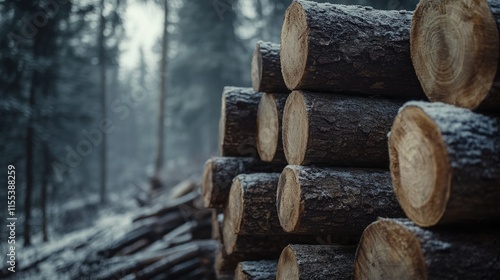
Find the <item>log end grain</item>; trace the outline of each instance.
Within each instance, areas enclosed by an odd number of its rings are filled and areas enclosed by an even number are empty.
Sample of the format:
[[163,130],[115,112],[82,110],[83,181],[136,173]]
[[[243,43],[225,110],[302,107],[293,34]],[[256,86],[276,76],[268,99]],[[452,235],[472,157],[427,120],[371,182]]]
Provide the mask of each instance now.
[[294,1],[286,11],[281,33],[281,44],[280,57],[282,73],[284,81],[287,87],[292,90],[298,88],[306,69],[308,49],[308,34],[309,28],[307,22],[307,18],[306,13],[300,2]]
[[232,184],[227,205],[224,212],[224,218],[222,231],[224,247],[228,255],[232,254],[233,251],[236,245],[238,235],[243,214],[243,190],[241,182],[238,178],[235,178]]
[[475,1],[420,1],[415,11],[412,23],[410,40],[411,44],[411,56],[416,73],[423,89],[429,99],[471,109],[477,108],[491,94],[490,90],[495,80],[499,55],[499,42],[497,25],[487,0]]
[[203,205],[205,208],[209,208],[212,206],[211,204],[213,188],[213,161],[214,160],[210,159],[205,163],[205,165],[202,177],[202,188]]
[[288,163],[294,165],[299,165],[304,164],[304,160],[306,152],[309,131],[308,122],[309,124],[305,101],[303,94],[299,91],[293,91],[287,99],[283,115],[283,146],[286,158]]
[[262,161],[270,162],[274,159],[278,145],[280,132],[280,125],[279,114],[275,98],[273,94],[265,93],[262,97],[260,101],[257,116],[257,150]]
[[450,194],[450,190],[452,169],[449,162],[446,145],[443,140],[440,130],[436,124],[422,109],[415,106],[406,106],[398,114],[394,122],[389,139],[389,150],[391,174],[395,194],[402,208],[408,217],[417,224],[425,227],[437,224],[444,214]]
[[365,229],[357,249],[354,267],[354,279],[381,279],[427,279],[425,260],[418,240],[413,233],[398,223],[387,219],[382,219],[373,223]]
[[251,68],[251,72],[252,86],[255,91],[260,91],[261,84],[262,70],[262,57],[260,49],[260,42],[258,42],[255,47],[254,52],[252,57]]
[[278,269],[276,275],[276,280],[286,280],[299,279],[299,272],[298,261],[295,255],[294,249],[290,246],[287,246],[282,252],[279,259],[278,264]]
[[226,91],[224,91],[222,95],[221,106],[221,113],[219,121],[219,149],[221,157],[226,155],[225,148],[226,124]]
[[277,207],[280,224],[285,232],[294,232],[298,228],[301,214],[303,210],[303,206],[301,203],[301,189],[296,168],[286,167],[281,174],[278,185],[277,196]]

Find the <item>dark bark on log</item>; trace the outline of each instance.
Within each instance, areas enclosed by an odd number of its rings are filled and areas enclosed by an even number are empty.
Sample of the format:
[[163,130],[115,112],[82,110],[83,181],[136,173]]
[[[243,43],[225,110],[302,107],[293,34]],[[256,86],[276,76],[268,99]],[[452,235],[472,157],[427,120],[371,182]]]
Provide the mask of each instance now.
[[364,232],[357,250],[354,272],[354,279],[497,279],[500,274],[500,229],[467,229],[445,228],[422,229],[406,219],[381,219],[368,227]]
[[225,87],[222,96],[222,104],[221,115],[219,125],[220,155],[225,156],[257,157],[256,142],[256,127],[258,104],[262,94],[255,92],[250,88]]
[[243,174],[263,172],[267,173],[274,172],[281,172],[285,166],[284,164],[272,164],[261,161],[255,158],[221,157],[213,157],[206,162],[203,174],[202,189],[203,201],[204,207],[222,208],[226,204],[232,182],[232,181],[238,174]]
[[458,223],[467,224],[485,222],[500,221],[500,209],[498,205],[500,198],[500,118],[474,113],[468,110],[441,103],[409,102],[400,112],[395,120],[389,139],[389,149],[391,160],[391,172],[395,193],[401,206],[409,218],[420,226],[428,226]]
[[356,246],[326,245],[297,245],[293,244],[288,246],[283,250],[278,263],[276,280],[292,280],[299,279],[303,280],[314,279],[352,279],[352,273],[354,265]]
[[326,164],[339,166],[387,168],[389,164],[389,159],[387,151],[387,134],[390,130],[393,120],[403,102],[385,99],[332,94],[326,94],[298,91],[294,91],[288,96],[283,118],[283,143],[286,157],[289,164],[301,165],[314,164]]
[[277,201],[279,217],[281,225],[285,231],[297,234],[329,234],[335,239],[345,239],[345,242],[357,243],[365,228],[379,217],[399,218],[404,216],[392,189],[390,172],[385,170],[344,168],[324,168],[297,166],[286,166],[280,178]]
[[411,56],[415,70],[424,91],[430,101],[438,101],[469,109],[488,110],[494,111],[500,109],[500,71],[497,71],[499,61],[500,1],[496,0],[471,1],[434,1],[424,0],[419,3],[415,11],[412,23],[410,40],[411,44]]
[[375,10],[370,7],[337,5],[298,0],[293,2],[286,12],[281,34],[281,59],[282,71],[285,83],[291,89],[304,89],[324,92],[353,91],[361,93],[390,96],[406,99],[425,98],[412,65],[410,57],[410,45],[409,41],[412,12],[404,11],[389,11]]
[[289,92],[289,90],[284,83],[281,71],[280,54],[280,46],[281,45],[269,42],[258,41],[255,47],[252,60],[251,71],[253,89],[257,92],[265,92],[272,93]]
[[260,159],[267,162],[286,163],[286,160],[283,147],[282,132],[282,121],[286,100],[289,94],[264,93],[260,101],[257,116],[257,148]]
[[234,280],[272,280],[276,279],[276,273],[278,260],[262,260],[260,261],[248,261],[240,262],[237,267],[235,271],[235,275]]

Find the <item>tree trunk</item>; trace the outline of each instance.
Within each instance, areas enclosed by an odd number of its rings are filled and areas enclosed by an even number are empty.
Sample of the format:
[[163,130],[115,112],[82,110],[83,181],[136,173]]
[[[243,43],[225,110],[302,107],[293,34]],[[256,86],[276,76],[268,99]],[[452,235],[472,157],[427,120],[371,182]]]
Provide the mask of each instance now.
[[168,45],[168,1],[164,0],[164,18],[162,42],[162,49],[160,69],[160,81],[159,104],[158,130],[158,134],[157,139],[158,139],[156,155],[155,168],[155,174],[151,181],[152,191],[161,188],[162,184],[160,175],[163,165],[164,150],[164,146],[166,142],[165,131],[165,115],[167,95],[167,67]]
[[282,119],[286,101],[288,94],[265,93],[263,94],[259,104],[257,116],[257,149],[260,157],[263,161],[272,162],[286,163],[286,160],[283,148],[282,133]]
[[240,174],[256,173],[261,172],[265,172],[269,173],[274,172],[281,172],[285,166],[281,164],[271,164],[263,162],[255,158],[233,157],[213,157],[206,162],[203,174],[202,184],[203,206],[209,208],[222,208],[226,204],[233,178]]
[[40,199],[40,204],[42,215],[42,238],[43,242],[48,242],[47,216],[47,200],[48,186],[50,181],[51,175],[51,169],[49,164],[48,164],[51,160],[48,143],[44,142],[43,145],[43,158],[46,162],[43,170],[41,190]]
[[499,60],[500,1],[496,0],[468,1],[463,0],[453,1],[432,1],[426,0],[420,2],[415,11],[412,23],[410,40],[411,44],[411,56],[415,70],[423,89],[429,100],[443,102],[470,109],[493,110],[500,108],[500,72],[497,71]]
[[358,169],[326,168],[295,166],[287,166],[281,175],[277,193],[278,214],[281,225],[285,231],[297,234],[331,234],[335,240],[348,239],[343,242],[357,243],[364,229],[379,217],[399,218],[404,216],[392,189],[390,171],[371,169]]
[[[99,86],[100,84],[101,107],[102,119],[105,120],[107,119],[107,114],[106,110],[107,106],[106,95],[107,95],[106,86],[107,75],[106,71],[106,53],[105,30],[106,22],[104,14],[104,0],[100,0],[100,14],[99,31],[98,42],[99,50],[98,57],[99,55],[100,77]],[[100,200],[103,205],[106,201],[106,195],[107,173],[107,134],[103,133],[101,152],[100,156],[101,164],[100,191]]]
[[431,230],[422,229],[406,219],[382,219],[367,227],[358,246],[354,268],[354,279],[473,279],[497,279],[500,274],[500,249],[498,245],[500,241],[500,233],[498,229],[481,230],[463,229],[459,231],[454,228],[435,228]]
[[285,85],[281,71],[280,54],[280,45],[269,42],[258,41],[255,47],[252,60],[251,69],[252,84],[253,88],[256,92],[263,92],[272,93],[289,92],[289,89]]
[[262,94],[254,92],[252,88],[225,87],[222,96],[222,107],[219,128],[220,152],[221,156],[244,156],[257,157],[256,142],[256,136],[257,130],[256,126],[258,105]]
[[281,63],[284,80],[288,88],[313,90],[323,92],[354,91],[359,93],[391,96],[404,99],[425,98],[411,62],[409,40],[412,12],[402,11],[389,11],[375,10],[369,7],[337,5],[298,0],[292,3],[286,13],[281,34]]
[[500,119],[475,113],[468,110],[441,103],[412,102],[405,105],[396,118],[389,139],[389,150],[391,162],[391,172],[395,193],[401,206],[409,218],[419,225],[425,227],[440,224],[490,222],[500,220],[500,210],[498,206],[500,199],[500,125]]
[[[26,158],[26,183],[24,205],[24,215],[25,215],[23,231],[24,245],[29,247],[31,244],[31,237],[30,233],[31,217],[32,195],[34,184],[34,155],[35,133],[34,126],[35,118],[31,113],[28,118],[27,129],[26,144],[25,148]],[[29,108],[33,111],[35,111],[36,101],[36,88],[39,82],[39,75],[38,71],[34,70],[32,76],[29,100]],[[36,53],[35,56],[36,59]]]
[[239,263],[235,271],[235,275],[234,280],[272,280],[276,279],[277,260],[262,260],[260,261],[244,261]]
[[276,280],[287,280],[330,279],[352,279],[352,272],[354,264],[356,248],[355,246],[325,245],[297,245],[293,244],[286,247],[281,254],[278,264]]
[[287,100],[283,117],[283,143],[286,157],[289,164],[301,165],[314,164],[326,164],[338,166],[387,168],[389,164],[387,149],[387,134],[402,102],[392,100],[333,94],[324,94],[298,91],[294,91]]

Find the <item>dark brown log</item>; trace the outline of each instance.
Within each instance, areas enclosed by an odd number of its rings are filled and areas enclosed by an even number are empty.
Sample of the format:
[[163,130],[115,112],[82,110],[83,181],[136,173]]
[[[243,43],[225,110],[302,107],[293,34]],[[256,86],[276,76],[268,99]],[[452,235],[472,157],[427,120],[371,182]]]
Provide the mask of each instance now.
[[282,118],[285,105],[288,94],[264,93],[260,101],[257,116],[257,150],[262,161],[271,162],[285,163],[286,161],[283,147],[282,134]]
[[297,245],[293,244],[286,247],[281,254],[278,264],[276,278],[278,280],[289,280],[328,279],[352,279],[352,274],[354,263],[356,248],[355,246],[327,245]]
[[283,77],[285,82],[289,89],[304,89],[324,92],[353,91],[363,93],[390,96],[406,99],[425,98],[411,63],[409,37],[412,12],[402,11],[389,11],[375,10],[370,7],[337,5],[298,0],[292,3],[286,13],[281,33],[281,61]]
[[301,165],[314,164],[327,164],[339,166],[374,167],[388,168],[389,160],[387,149],[387,134],[402,102],[392,100],[333,94],[324,94],[300,91],[294,91],[289,96],[286,103],[283,119],[283,143],[286,157],[289,164]]
[[289,90],[284,83],[281,71],[280,54],[280,45],[270,42],[258,41],[255,47],[252,60],[251,69],[252,84],[253,88],[256,92],[289,92]]
[[278,212],[280,223],[285,231],[298,234],[330,234],[334,240],[342,240],[346,242],[357,243],[365,228],[379,217],[399,218],[404,216],[393,192],[389,171],[375,169],[333,168],[326,168],[295,166],[287,166],[281,175],[277,193]]
[[260,261],[248,261],[240,262],[237,267],[235,271],[235,275],[234,280],[272,280],[276,279],[276,273],[278,260],[262,260]]
[[203,174],[202,185],[203,205],[206,207],[222,208],[226,204],[233,178],[240,174],[244,174],[262,172],[270,173],[271,172],[281,172],[285,166],[284,164],[270,164],[254,158],[232,157],[213,157],[206,162]]
[[440,103],[408,102],[396,118],[389,139],[389,150],[391,161],[391,173],[395,193],[400,204],[408,217],[417,224],[424,227],[442,224],[463,223],[465,224],[500,220],[500,209],[498,205],[500,198],[500,119],[471,112],[472,111]]
[[500,0],[483,0],[475,1],[459,0],[455,1],[431,0],[424,0],[419,3],[415,11],[412,23],[410,40],[411,44],[411,58],[422,87],[429,100],[447,103],[471,109],[492,110],[500,108],[500,74],[498,70],[499,52]]
[[500,274],[500,233],[498,229],[466,230],[436,228],[430,229],[422,229],[406,219],[382,219],[367,227],[358,246],[354,268],[354,279],[482,279],[497,279]]
[[225,87],[222,96],[222,105],[219,126],[220,156],[238,156],[257,157],[256,142],[256,127],[258,104],[262,94],[254,91],[250,88],[230,87]]

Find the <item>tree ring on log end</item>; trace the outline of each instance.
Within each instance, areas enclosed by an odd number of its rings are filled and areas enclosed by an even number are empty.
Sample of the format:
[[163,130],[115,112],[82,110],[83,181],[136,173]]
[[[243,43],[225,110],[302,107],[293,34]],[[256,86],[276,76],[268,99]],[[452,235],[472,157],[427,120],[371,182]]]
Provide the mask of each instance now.
[[257,149],[261,160],[270,162],[274,159],[278,144],[279,134],[279,117],[277,106],[274,95],[269,93],[264,93],[261,98],[257,114]]
[[496,74],[499,55],[499,42],[497,25],[487,0],[471,1],[467,0],[451,1],[432,1],[426,0],[420,2],[414,13],[411,29],[411,56],[416,73],[421,85],[429,100],[442,102],[471,109],[477,108],[490,93]]
[[427,279],[427,274],[425,262],[420,243],[414,234],[403,226],[393,221],[383,219],[369,225],[364,231],[357,249],[354,267],[354,279],[368,279],[372,280],[399,279],[414,279],[416,280]]
[[225,91],[222,95],[221,112],[221,114],[219,122],[219,139],[220,155],[223,156],[225,155],[224,149],[225,135],[226,135],[225,131],[226,127],[226,94]]
[[389,150],[391,174],[395,194],[403,210],[410,219],[420,226],[425,227],[436,225],[444,215],[450,193],[451,183],[451,169],[445,144],[438,126],[434,122],[422,109],[410,105],[402,109],[395,119],[389,139]]
[[204,169],[202,178],[202,191],[203,203],[204,207],[208,208],[210,207],[213,188],[213,160],[209,159],[206,163]]
[[307,22],[307,17],[305,11],[300,3],[295,0],[286,11],[281,33],[281,42],[280,59],[282,72],[284,81],[287,87],[292,90],[298,88],[301,80],[305,73],[307,60],[308,48],[308,38],[309,28]]
[[300,165],[304,163],[307,146],[309,129],[308,124],[308,118],[304,96],[300,91],[294,91],[288,96],[285,106],[283,117],[282,131],[283,135],[283,145],[284,151],[288,164],[295,165]]
[[252,87],[256,92],[260,91],[261,82],[262,76],[262,56],[260,50],[260,45],[261,44],[257,43],[252,57],[251,68]]
[[227,204],[225,208],[224,214],[223,229],[223,242],[225,250],[228,255],[234,252],[237,241],[241,223],[242,219],[243,205],[243,186],[241,181],[239,178],[235,178],[231,187],[229,196]]
[[292,247],[288,246],[283,249],[278,262],[278,266],[276,277],[277,280],[290,280],[299,279],[299,273],[298,262]]
[[277,194],[278,213],[280,224],[285,232],[293,232],[297,229],[299,225],[300,213],[302,212],[303,206],[301,203],[301,189],[297,172],[300,172],[292,166],[287,166],[283,171],[280,177],[278,185]]

